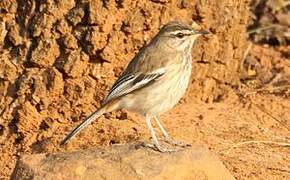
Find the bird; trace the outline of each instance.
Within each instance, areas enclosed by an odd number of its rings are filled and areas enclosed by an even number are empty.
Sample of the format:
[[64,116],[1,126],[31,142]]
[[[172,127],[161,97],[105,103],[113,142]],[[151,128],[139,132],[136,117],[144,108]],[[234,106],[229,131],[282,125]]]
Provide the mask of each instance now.
[[126,109],[139,114],[144,117],[147,126],[150,131],[152,142],[151,147],[160,152],[170,152],[174,149],[162,146],[158,139],[155,131],[152,125],[152,121],[155,120],[163,135],[165,140],[173,144],[177,144],[169,135],[159,120],[159,116],[174,107],[184,95],[189,84],[192,66],[192,48],[195,41],[199,36],[208,34],[208,31],[201,29],[198,25],[192,26],[180,21],[171,21],[161,27],[159,31],[148,44],[143,46],[127,66],[127,67],[112,86],[108,94],[101,105],[102,106],[86,118],[61,141],[61,145],[65,144],[71,139],[78,134],[81,130],[103,114],[122,109]]

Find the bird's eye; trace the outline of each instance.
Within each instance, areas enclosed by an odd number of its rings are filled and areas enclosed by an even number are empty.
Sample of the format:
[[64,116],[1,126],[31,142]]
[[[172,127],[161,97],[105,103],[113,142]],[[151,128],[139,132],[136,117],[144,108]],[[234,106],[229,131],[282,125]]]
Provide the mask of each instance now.
[[176,37],[180,38],[184,38],[182,37],[186,36],[182,33],[178,33],[177,32]]

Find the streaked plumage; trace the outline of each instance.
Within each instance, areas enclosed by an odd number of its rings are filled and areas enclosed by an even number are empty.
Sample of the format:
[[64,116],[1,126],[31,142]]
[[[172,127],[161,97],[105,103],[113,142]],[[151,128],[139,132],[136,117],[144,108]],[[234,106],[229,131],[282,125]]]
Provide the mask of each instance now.
[[158,116],[176,105],[184,94],[188,86],[191,73],[191,50],[194,42],[197,37],[204,33],[204,31],[199,31],[185,24],[178,22],[171,22],[162,27],[158,34],[153,38],[149,44],[142,48],[129,64],[126,69],[114,84],[111,89],[108,95],[104,101],[101,108],[88,117],[63,140],[61,144],[65,144],[70,139],[75,136],[78,132],[92,121],[102,115],[102,114],[124,108],[138,113],[142,115],[146,118],[146,122],[151,132],[155,147],[160,151],[169,151],[159,144],[151,124],[151,119],[155,118],[166,139],[170,138],[167,133],[158,120]]

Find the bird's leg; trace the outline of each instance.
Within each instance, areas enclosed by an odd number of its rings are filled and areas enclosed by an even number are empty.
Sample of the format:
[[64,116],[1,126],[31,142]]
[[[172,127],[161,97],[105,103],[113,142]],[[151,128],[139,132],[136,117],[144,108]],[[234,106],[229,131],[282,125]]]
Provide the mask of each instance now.
[[165,129],[160,122],[157,116],[154,116],[154,118],[163,135],[164,136],[164,140],[167,141],[171,140],[170,139],[170,136],[169,135]]
[[[175,150],[171,149],[170,149],[163,147],[160,145],[156,136],[156,134],[152,125],[151,121],[151,117],[146,116],[146,123],[150,131],[153,141],[155,148],[156,149],[161,152],[171,152]],[[152,149],[152,146],[148,146],[151,147]]]
[[177,146],[186,147],[191,145],[184,143],[183,143],[175,140],[171,138],[165,129],[160,122],[159,118],[156,116],[154,116],[154,118],[163,135],[164,137],[165,142],[167,142],[173,145]]

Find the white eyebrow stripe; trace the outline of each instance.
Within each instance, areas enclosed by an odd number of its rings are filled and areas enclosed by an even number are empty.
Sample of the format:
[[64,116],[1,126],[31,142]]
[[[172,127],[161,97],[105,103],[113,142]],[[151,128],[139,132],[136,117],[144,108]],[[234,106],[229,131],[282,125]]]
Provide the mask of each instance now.
[[188,30],[177,30],[173,32],[172,33],[172,34],[177,35],[178,33],[182,33],[183,34],[188,35],[192,34],[192,31]]

